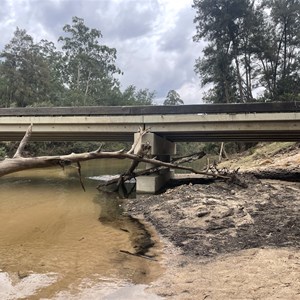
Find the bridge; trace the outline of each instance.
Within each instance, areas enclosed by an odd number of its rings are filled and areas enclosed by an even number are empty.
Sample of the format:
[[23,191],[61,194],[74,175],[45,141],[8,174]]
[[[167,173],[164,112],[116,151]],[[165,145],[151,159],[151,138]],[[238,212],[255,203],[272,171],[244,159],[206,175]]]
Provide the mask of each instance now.
[[[151,144],[151,155],[157,156],[162,160],[167,161],[169,157],[175,153],[175,142],[242,141],[300,141],[300,102],[289,102],[287,103],[258,103],[236,104],[210,104],[171,106],[84,107],[20,108],[0,108],[0,141],[19,141],[30,124],[33,124],[32,141],[133,141],[139,128],[148,128],[151,132],[143,137],[142,143],[147,142]],[[137,189],[141,191],[153,192],[159,189],[169,177],[167,173],[144,178],[138,177]]]
[[29,125],[33,124],[32,140],[39,141],[133,141],[134,134],[139,127],[148,128],[154,133],[173,142],[189,141],[194,142],[205,141],[300,141],[300,102],[287,103],[260,103],[238,104],[205,104],[199,105],[165,106],[85,107],[17,108],[0,108],[0,141],[19,141]]

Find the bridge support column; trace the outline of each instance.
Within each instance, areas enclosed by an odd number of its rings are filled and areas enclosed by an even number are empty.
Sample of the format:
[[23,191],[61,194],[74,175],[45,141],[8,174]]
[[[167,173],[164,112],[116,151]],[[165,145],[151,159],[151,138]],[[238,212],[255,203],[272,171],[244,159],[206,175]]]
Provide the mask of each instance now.
[[[160,160],[166,162],[170,162],[170,156],[176,154],[176,144],[172,142],[153,133],[147,133],[140,139],[139,144],[149,143],[151,147],[150,153],[151,157],[155,157]],[[145,176],[141,176],[137,177],[136,188],[137,193],[155,193],[159,190],[170,180],[171,176],[170,169],[164,169],[153,174]],[[146,169],[153,167],[154,165],[150,164],[146,164]],[[139,134],[137,132],[134,136],[135,140],[139,138]],[[137,149],[140,147],[136,147]]]

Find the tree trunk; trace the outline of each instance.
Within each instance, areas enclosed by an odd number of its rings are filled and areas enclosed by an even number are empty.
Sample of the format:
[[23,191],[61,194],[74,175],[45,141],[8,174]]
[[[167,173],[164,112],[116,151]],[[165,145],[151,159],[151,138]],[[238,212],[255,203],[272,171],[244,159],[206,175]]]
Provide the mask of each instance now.
[[32,124],[28,129],[17,150],[13,158],[7,158],[1,161],[0,162],[0,177],[16,172],[24,170],[50,167],[54,166],[58,166],[62,167],[83,161],[98,159],[129,159],[135,162],[143,162],[151,164],[158,167],[160,166],[175,169],[187,170],[196,174],[206,175],[212,177],[228,178],[228,177],[216,174],[210,174],[206,172],[196,170],[190,167],[179,166],[174,163],[169,163],[160,161],[154,158],[145,158],[131,153],[132,149],[126,153],[124,149],[113,152],[102,152],[100,148],[94,151],[75,154],[75,153],[67,155],[48,156],[30,157],[31,158],[22,157],[22,152],[31,135],[32,129]]
[[242,77],[240,72],[240,68],[238,59],[237,48],[234,41],[233,45],[234,49],[234,56],[236,67],[237,75],[238,88],[239,90],[240,100],[243,104],[245,102],[244,99],[243,87],[242,82]]
[[87,80],[85,92],[84,97],[84,106],[86,105],[86,101],[88,93],[90,80],[91,72],[90,70],[88,74],[88,78]]

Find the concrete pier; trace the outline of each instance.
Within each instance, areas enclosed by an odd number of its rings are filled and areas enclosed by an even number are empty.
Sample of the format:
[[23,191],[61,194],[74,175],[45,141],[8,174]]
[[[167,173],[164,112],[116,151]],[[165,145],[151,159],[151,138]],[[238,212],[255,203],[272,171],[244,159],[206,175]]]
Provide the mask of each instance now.
[[[169,162],[171,155],[176,155],[176,144],[172,142],[153,133],[148,133],[144,135],[140,140],[139,137],[139,133],[134,134],[135,141],[139,139],[136,149],[140,149],[139,148],[141,144],[150,144],[151,148],[150,153],[150,159],[155,157],[160,160],[165,162]],[[164,169],[153,174],[146,176],[141,176],[137,177],[136,188],[136,193],[155,193],[161,189],[170,179],[171,174],[170,169]],[[146,169],[153,167],[154,166],[150,164],[146,164]]]

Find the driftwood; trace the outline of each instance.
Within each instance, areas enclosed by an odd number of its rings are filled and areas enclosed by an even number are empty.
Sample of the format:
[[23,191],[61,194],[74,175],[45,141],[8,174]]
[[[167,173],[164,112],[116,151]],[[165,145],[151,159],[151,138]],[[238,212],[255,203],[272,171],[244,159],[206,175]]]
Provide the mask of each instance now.
[[[100,189],[103,187],[108,186],[115,184],[117,184],[116,187],[116,191],[120,186],[121,181],[123,183],[139,176],[150,175],[158,172],[165,169],[169,168],[165,166],[156,166],[158,167],[154,167],[143,170],[135,171],[133,170],[130,172],[127,171],[125,174],[121,174],[119,178],[113,178],[109,180],[104,183],[99,184],[97,188]],[[201,151],[202,152],[195,153],[187,156],[181,157],[176,158],[172,160],[172,165],[177,166],[181,164],[190,162],[203,158],[206,154],[205,152]],[[211,176],[211,173],[207,175]]]
[[254,176],[259,179],[272,179],[286,181],[300,182],[300,171],[299,167],[295,166],[294,167],[278,168],[271,168],[265,169],[253,170],[250,172],[245,171],[242,173],[246,175],[250,175]]
[[[32,130],[32,124],[26,132],[13,158],[6,158],[0,162],[0,177],[16,172],[24,170],[42,168],[57,166],[62,167],[76,163],[80,175],[80,166],[79,162],[97,159],[129,159],[133,161],[132,167],[128,170],[126,176],[131,176],[129,172],[133,172],[138,163],[142,162],[151,164],[155,167],[151,169],[163,167],[174,169],[186,170],[196,174],[205,175],[211,177],[216,177],[228,179],[228,176],[201,171],[199,171],[191,167],[183,166],[180,165],[175,161],[171,163],[160,161],[154,158],[143,157],[143,155],[132,154],[133,150],[125,152],[124,149],[112,152],[105,152],[101,150],[101,147],[94,151],[81,153],[72,153],[68,155],[47,156],[29,157],[23,157],[22,154],[24,149],[30,138]],[[142,174],[146,174],[151,170],[139,172],[135,172],[135,176]]]
[[138,257],[146,259],[153,261],[157,261],[157,259],[156,259],[152,256],[135,253],[132,253],[128,251],[124,250],[120,250],[121,253],[127,254],[129,255]]
[[[135,187],[135,186],[129,191],[128,192],[125,183],[126,181],[131,179],[131,178],[136,176],[137,175],[131,176],[133,175],[135,170],[138,166],[140,162],[136,160],[132,160],[131,164],[128,170],[117,179],[116,191],[118,191],[122,188],[122,194],[126,197],[128,197],[133,191]],[[147,143],[140,145],[139,149],[137,149],[136,154],[138,157],[142,158],[147,155],[150,150],[151,150],[151,146]],[[149,130],[143,130],[140,126],[139,131],[139,135],[137,139],[135,141],[131,148],[127,153],[128,154],[133,154],[137,146],[142,138],[148,131]],[[99,189],[100,187],[101,186],[96,187]]]
[[225,144],[223,141],[221,144],[219,155],[219,162],[221,162],[223,157],[226,159],[228,159],[228,157],[227,153],[225,149]]

